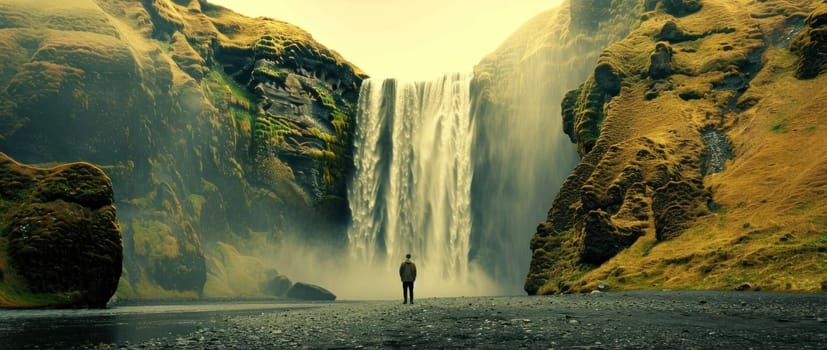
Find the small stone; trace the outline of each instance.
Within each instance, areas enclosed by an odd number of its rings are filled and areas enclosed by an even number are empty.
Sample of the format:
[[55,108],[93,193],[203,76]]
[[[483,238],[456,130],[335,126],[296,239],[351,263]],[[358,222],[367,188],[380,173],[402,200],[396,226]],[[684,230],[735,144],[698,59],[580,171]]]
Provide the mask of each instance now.
[[746,229],[751,227],[751,224],[749,223],[744,223],[743,225],[743,229],[744,228]]
[[735,288],[736,291],[744,291],[751,290],[752,288],[752,286],[748,283],[745,283],[741,284],[736,287]]

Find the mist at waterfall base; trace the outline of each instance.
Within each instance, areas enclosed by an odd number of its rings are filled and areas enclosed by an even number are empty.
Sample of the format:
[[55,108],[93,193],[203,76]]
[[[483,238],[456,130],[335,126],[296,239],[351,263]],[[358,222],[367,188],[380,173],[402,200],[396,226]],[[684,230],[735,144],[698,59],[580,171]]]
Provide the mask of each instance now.
[[[346,246],[329,256],[296,250],[289,253],[296,258],[283,263],[301,264],[305,278],[327,287],[345,299],[396,299],[402,291],[397,269],[409,251],[419,269],[415,293],[420,297],[524,294],[523,287],[531,259],[530,242],[538,224],[543,222],[561,185],[578,161],[577,151],[563,130],[560,104],[566,92],[577,87],[591,72],[602,47],[618,32],[583,40],[566,40],[552,36],[543,41],[532,40],[539,27],[554,34],[568,27],[568,11],[556,11],[535,18],[514,34],[509,43],[481,62],[473,74],[452,74],[430,81],[367,80],[362,84],[357,111],[354,163],[355,168],[348,194],[352,215]],[[486,78],[491,82],[487,87],[478,82]],[[323,262],[318,270],[311,266],[319,261]],[[289,274],[289,270],[279,264],[279,269]]]
[[568,54],[570,47],[552,45],[504,67],[510,80],[497,82],[497,104],[484,102],[471,74],[450,74],[431,81],[365,80],[361,88],[357,111],[353,177],[348,192],[352,218],[345,245],[331,249],[308,246],[300,240],[279,246],[275,265],[282,274],[329,288],[342,299],[398,299],[401,291],[398,268],[406,253],[411,253],[419,271],[415,290],[417,297],[437,297],[524,294],[523,285],[531,258],[530,241],[538,224],[546,219],[547,212],[562,183],[575,165],[578,157],[575,149],[562,130],[560,103],[565,92],[573,88],[589,74],[592,59],[574,60]]
[[[546,110],[540,98],[547,97],[545,86],[542,93],[521,94],[539,105],[514,109],[523,118],[505,123],[495,130],[481,131],[472,114],[471,74],[449,74],[431,81],[366,80],[363,84],[359,99],[354,157],[355,171],[348,193],[353,222],[348,232],[348,271],[342,275],[354,283],[340,288],[368,297],[397,297],[399,290],[398,265],[410,251],[419,269],[416,291],[421,296],[455,296],[521,294],[530,255],[528,247],[533,228],[541,221],[559,185],[573,166],[575,154],[571,146],[565,147],[558,107]],[[475,180],[475,186],[501,197],[495,209],[488,213],[488,220],[474,223],[472,214],[493,207],[489,202],[473,203],[472,184]],[[492,148],[510,151],[511,162],[491,156]],[[486,147],[479,147],[479,135],[488,138]],[[483,168],[494,174],[474,174],[475,169]],[[358,281],[366,274],[369,278],[367,284]],[[555,147],[563,151],[563,156],[555,156]],[[562,97],[561,87],[552,91]],[[504,169],[496,169],[491,166],[497,162]],[[493,132],[503,137],[490,138]]]
[[354,151],[354,173],[348,191],[352,220],[345,246],[330,247],[310,244],[300,238],[278,242],[272,263],[282,273],[297,280],[321,285],[346,300],[400,298],[401,286],[397,269],[407,253],[411,253],[419,270],[415,289],[417,298],[521,294],[531,254],[529,244],[537,224],[542,222],[561,183],[574,166],[577,156],[562,128],[559,103],[565,91],[577,82],[577,77],[570,77],[563,56],[551,57],[544,55],[528,68],[514,69],[515,80],[506,95],[508,110],[472,107],[476,92],[471,89],[472,74],[451,74],[429,81],[367,80],[363,82],[358,102]]
[[367,80],[362,84],[357,111],[354,158],[355,171],[348,191],[352,220],[345,247],[309,241],[297,235],[286,237],[255,254],[293,280],[321,285],[345,300],[401,298],[401,285],[398,270],[407,253],[411,253],[418,270],[415,292],[416,298],[495,295],[504,294],[505,290],[479,266],[468,259],[471,239],[470,192],[473,166],[471,157],[472,131],[470,112],[470,74],[451,74],[432,81],[408,82],[393,80]]
[[[420,295],[444,296],[501,294],[496,283],[489,278],[481,268],[468,260],[471,239],[470,192],[472,177],[472,134],[470,114],[470,74],[451,74],[431,81],[409,82],[393,80],[366,80],[360,92],[354,155],[355,171],[348,195],[352,214],[352,224],[348,232],[350,257],[354,263],[386,271],[395,271],[407,252],[413,254],[418,267],[417,289]],[[394,284],[398,288],[398,275]]]

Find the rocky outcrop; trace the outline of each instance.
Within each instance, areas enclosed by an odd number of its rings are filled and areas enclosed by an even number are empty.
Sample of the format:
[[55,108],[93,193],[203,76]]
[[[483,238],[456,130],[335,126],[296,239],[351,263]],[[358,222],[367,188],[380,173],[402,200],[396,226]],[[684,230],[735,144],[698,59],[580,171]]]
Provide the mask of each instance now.
[[[247,72],[252,72],[244,84],[260,98],[259,106],[264,113],[256,119],[254,134],[253,155],[257,163],[266,163],[269,158],[279,158],[291,168],[297,182],[310,197],[311,201],[343,223],[348,220],[346,195],[343,191],[347,185],[345,181],[353,162],[349,152],[354,126],[351,118],[355,112],[355,103],[362,78],[352,69],[347,69],[326,49],[281,36],[265,35],[253,45],[252,56],[246,65],[225,67],[229,74],[239,79]],[[259,177],[268,179],[267,169],[259,168]]]
[[272,277],[269,281],[267,281],[263,288],[263,291],[268,294],[280,297],[286,297],[293,286],[292,281],[288,277],[281,275]]
[[[471,90],[471,110],[473,121],[473,177],[471,191],[471,260],[497,281],[516,289],[524,280],[529,257],[524,255],[525,245],[536,226],[537,209],[549,205],[548,193],[556,190],[576,163],[578,150],[581,154],[588,153],[595,144],[603,117],[604,102],[621,87],[617,84],[624,73],[607,66],[598,79],[591,78],[578,89],[583,94],[565,93],[575,88],[595,70],[594,63],[608,44],[625,36],[637,23],[636,3],[581,0],[575,0],[536,16],[521,27],[494,52],[487,56],[475,67]],[[563,113],[567,116],[562,126],[556,117],[561,111],[560,100],[564,98]],[[561,129],[565,129],[571,139],[577,143],[576,149],[567,140]],[[554,210],[571,211],[569,207],[562,206]],[[614,58],[606,57],[607,65]],[[506,263],[502,262],[503,257],[509,257]]]
[[[265,18],[248,18],[201,0],[111,1],[81,0],[62,4],[0,3],[0,52],[0,149],[26,163],[64,162],[81,159],[100,165],[112,178],[124,240],[124,270],[118,295],[123,298],[199,297],[208,279],[229,275],[207,270],[221,265],[209,263],[219,242],[239,247],[242,255],[263,254],[272,250],[248,242],[252,236],[282,237],[288,232],[324,232],[323,240],[341,242],[349,212],[345,198],[347,178],[350,172],[354,107],[363,73],[296,26]],[[216,281],[215,286],[224,286],[227,281]],[[249,284],[257,292],[259,284]]]
[[336,295],[326,289],[316,285],[299,282],[296,282],[287,292],[287,297],[289,298],[305,300],[336,300]]
[[[645,1],[639,28],[604,49],[591,76],[562,99],[563,126],[582,158],[559,191],[545,221],[538,226],[531,242],[532,261],[524,289],[530,294],[591,290],[605,281],[621,288],[645,288],[657,285],[695,286],[716,268],[735,264],[757,250],[769,249],[805,262],[813,251],[766,247],[736,234],[737,230],[751,229],[753,224],[723,224],[729,212],[720,206],[725,201],[736,212],[749,201],[742,193],[754,193],[745,179],[754,176],[742,169],[730,169],[730,159],[754,166],[750,172],[767,174],[770,170],[757,168],[758,159],[789,164],[789,159],[769,160],[750,147],[765,148],[758,140],[784,129],[787,122],[766,120],[780,117],[767,111],[800,110],[796,103],[775,95],[778,85],[801,91],[807,87],[787,84],[792,60],[784,47],[773,46],[779,36],[796,34],[796,19],[815,8],[791,48],[800,57],[817,58],[811,38],[817,38],[818,14],[823,5],[814,1],[798,7],[779,1],[731,5],[714,2],[684,1]],[[772,205],[784,207],[782,197],[774,197],[777,202],[760,202],[774,220],[791,220],[772,211]],[[819,67],[824,61],[805,64],[802,58],[796,70],[800,76],[802,66]],[[690,276],[673,277],[674,270],[686,268]],[[749,272],[722,271],[717,276],[731,276]],[[715,242],[729,236],[738,246]],[[717,289],[727,278],[716,277]],[[813,220],[813,212],[808,212],[803,220]],[[603,22],[589,27],[606,28]],[[786,177],[782,171],[771,176]]]
[[682,42],[695,40],[703,36],[695,34],[686,32],[684,29],[679,27],[676,22],[668,19],[661,29],[657,36],[658,39],[664,41],[671,43],[678,43]]
[[0,307],[104,307],[115,292],[122,269],[123,247],[114,205],[111,181],[99,168],[87,163],[72,163],[48,169],[34,168],[20,164],[0,152],[0,241]]
[[646,11],[654,10],[660,5],[667,13],[678,17],[683,16],[697,12],[702,8],[702,1],[698,0],[645,0],[644,5]]
[[806,18],[804,28],[793,40],[790,45],[790,49],[799,55],[796,77],[800,79],[812,79],[827,69],[827,3],[822,3]]
[[672,72],[672,57],[673,53],[670,45],[666,42],[658,42],[656,45],[654,50],[650,56],[650,62],[648,72],[649,76],[653,79],[662,79],[668,77]]
[[578,153],[583,156],[589,153],[595,145],[599,134],[600,126],[603,120],[603,106],[610,95],[598,87],[593,78],[589,78],[587,81],[580,85],[577,89],[569,91],[562,100],[561,112],[563,117],[563,130],[569,137],[571,141],[577,145]]

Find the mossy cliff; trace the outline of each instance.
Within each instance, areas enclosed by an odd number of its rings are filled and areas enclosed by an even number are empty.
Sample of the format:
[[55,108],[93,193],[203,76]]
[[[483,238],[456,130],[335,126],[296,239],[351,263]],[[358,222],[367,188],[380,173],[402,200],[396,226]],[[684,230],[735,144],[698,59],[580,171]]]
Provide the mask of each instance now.
[[[560,121],[560,103],[567,91],[574,88],[589,75],[603,47],[624,37],[637,23],[636,8],[642,6],[634,2],[583,1],[563,4],[560,8],[539,14],[521,27],[504,43],[475,67],[471,90],[471,105],[474,131],[473,159],[474,175],[472,183],[472,237],[471,258],[499,282],[514,288],[508,292],[518,293],[531,258],[524,252],[537,222],[542,220],[550,200],[549,194],[557,191],[577,161],[577,152],[563,133],[564,127]],[[604,23],[597,24],[596,19],[607,19]]]
[[[228,263],[218,251],[226,243],[249,255],[279,241],[287,232],[311,232],[323,240],[342,239],[343,233],[334,229],[349,219],[345,182],[350,172],[354,106],[364,74],[296,26],[266,18],[248,18],[203,1],[169,0],[122,1],[118,0],[27,1],[1,0],[0,5],[0,150],[30,164],[85,160],[101,166],[112,178],[124,238],[125,268],[118,295],[122,297],[185,297],[254,294],[260,290],[210,289],[212,285],[226,285],[226,281],[208,282]],[[273,276],[277,267],[267,266]]]
[[0,307],[103,307],[115,292],[121,275],[123,251],[119,225],[114,207],[111,181],[100,169],[87,163],[71,163],[47,169],[24,166],[0,152]]
[[[826,6],[822,1],[732,1],[648,0],[639,2],[636,24],[628,35],[605,46],[589,77],[562,99],[563,126],[582,158],[560,189],[544,223],[540,224],[531,242],[532,261],[524,289],[530,294],[594,290],[601,282],[618,289],[746,289],[814,291],[827,289],[827,201],[823,200],[827,184],[827,154],[824,147],[827,125],[821,116],[827,109],[823,25]],[[572,11],[572,22],[600,31],[611,22],[612,15],[578,20]]]

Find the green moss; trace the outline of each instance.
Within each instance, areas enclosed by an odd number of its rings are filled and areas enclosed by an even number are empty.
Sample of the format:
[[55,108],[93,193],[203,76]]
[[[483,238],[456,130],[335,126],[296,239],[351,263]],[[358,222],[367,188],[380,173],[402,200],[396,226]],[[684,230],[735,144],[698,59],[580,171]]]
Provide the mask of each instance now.
[[258,98],[220,71],[213,69],[206,74],[204,81],[202,79],[202,88],[209,99],[217,106],[222,106],[235,107],[234,109],[249,113],[255,112],[255,103]]
[[[95,15],[84,18],[68,10],[48,10],[24,1],[0,5],[3,31],[0,40],[0,73],[7,81],[0,103],[0,118],[0,141],[10,139],[19,128],[18,140],[42,139],[47,141],[35,150],[45,156],[77,158],[77,154],[95,150],[95,159],[113,164],[112,154],[137,161],[115,179],[129,219],[124,222],[131,275],[123,277],[130,295],[150,296],[159,289],[175,288],[174,280],[164,285],[161,279],[177,280],[179,275],[197,275],[201,238],[208,242],[237,235],[249,228],[265,229],[299,219],[290,216],[297,210],[307,210],[309,199],[295,205],[290,201],[306,199],[288,164],[272,166],[274,176],[284,179],[276,189],[253,182],[250,177],[260,160],[255,153],[259,136],[269,143],[287,140],[294,149],[282,150],[277,143],[267,150],[268,154],[296,154],[303,148],[292,143],[292,135],[299,143],[314,135],[330,145],[312,154],[322,160],[317,170],[325,183],[332,183],[331,160],[349,152],[350,142],[337,139],[338,133],[348,133],[351,119],[340,94],[312,76],[325,75],[342,82],[348,98],[355,96],[362,73],[296,27],[267,19],[250,19],[202,2],[200,7],[214,18],[206,18],[185,0],[133,2],[89,2],[87,11]],[[250,59],[269,63],[253,73],[283,84],[293,74],[304,84],[321,84],[315,90],[314,117],[337,121],[337,133],[329,125],[308,131],[309,125],[265,115],[259,108],[259,96],[247,89],[250,69],[245,62]],[[125,137],[150,149],[109,149]],[[30,12],[48,12],[48,16],[4,15],[21,7]],[[317,70],[308,76],[292,71],[311,60],[322,64],[306,64],[303,70]],[[50,123],[58,119],[74,125],[71,140],[65,138],[66,123]],[[51,192],[73,190],[69,183],[56,182]],[[0,213],[6,213],[10,201],[0,195]],[[29,196],[31,190],[15,190],[12,198]],[[126,131],[114,134],[97,132],[104,129]],[[178,244],[179,257],[167,249]],[[185,290],[199,292],[196,282]],[[57,129],[54,133],[40,132],[44,127]],[[201,76],[190,72],[195,68],[203,68]],[[92,140],[96,143],[76,144],[76,140]],[[257,118],[271,120],[258,126]],[[0,192],[13,190],[4,183]],[[259,57],[251,57],[251,44]],[[310,140],[313,148],[321,142]],[[267,55],[273,60],[258,60]]]
[[259,66],[254,69],[252,74],[255,79],[260,80],[270,80],[276,82],[278,85],[283,86],[285,85],[288,74],[288,72],[281,70],[277,70],[264,66]]
[[139,198],[135,198],[127,200],[126,202],[141,208],[146,208],[150,207],[157,197],[157,189],[147,193],[145,196]]
[[[121,269],[122,249],[120,233],[112,201],[111,183],[100,169],[85,163],[61,165],[51,169],[41,169],[19,166],[0,153],[0,185],[4,190],[0,192],[4,207],[14,208],[0,212],[0,280],[3,287],[0,297],[0,304],[11,306],[60,306],[65,305],[102,306],[114,292]],[[26,190],[30,194],[21,198],[21,190]],[[65,254],[65,252],[85,252],[82,254]]]
[[336,103],[334,99],[326,88],[322,87],[314,87],[312,91],[315,91],[316,95],[321,101],[324,106],[330,108],[334,110],[337,108]]
[[[337,158],[335,153],[331,151],[327,150],[310,149],[305,152],[307,155],[320,160],[327,161],[331,161],[336,159]],[[330,170],[326,169],[324,170],[328,171]]]
[[254,137],[258,140],[265,142],[280,144],[284,141],[284,136],[288,135],[297,136],[302,136],[301,127],[294,122],[286,118],[272,117],[270,118],[258,117],[254,125]]
[[578,151],[582,156],[591,151],[600,135],[600,128],[603,118],[604,93],[598,87],[593,76],[588,79],[576,89],[568,92],[564,98],[562,105],[562,112],[564,120],[564,130],[569,136],[572,141],[578,145]]
[[251,135],[255,129],[257,108],[256,102],[258,98],[223,73],[217,70],[210,70],[201,82],[202,89],[207,97],[215,107],[219,108],[221,113],[227,113],[236,123],[236,127],[239,132]]
[[656,245],[657,245],[658,241],[657,239],[653,239],[651,240],[646,242],[643,248],[641,256],[645,257],[648,256],[652,248]]
[[177,257],[178,252],[176,244],[176,249],[169,249],[173,244],[169,242],[168,238],[174,239],[172,229],[165,223],[155,220],[132,219],[131,226],[133,233],[133,248],[138,255],[152,257],[158,257],[165,256],[171,258]]
[[276,42],[275,38],[270,35],[263,35],[253,46],[253,50],[257,57],[273,58],[277,58],[280,54],[281,48]]
[[3,305],[10,307],[40,307],[44,305],[57,306],[70,305],[81,296],[79,292],[53,293],[35,293],[29,292],[27,288],[23,287],[14,287],[19,284],[16,282],[9,282],[12,278],[5,278],[4,283],[0,283],[0,299],[13,300],[14,304],[10,305]]
[[719,228],[723,228],[726,226],[727,222],[726,218],[727,216],[727,212],[726,208],[722,207],[717,208],[716,215],[718,219],[717,226]]
[[[187,197],[191,206],[192,206],[196,216],[200,217],[200,214],[204,204],[206,202],[206,198],[204,196],[195,194],[191,194]],[[196,218],[197,221],[200,218]]]

